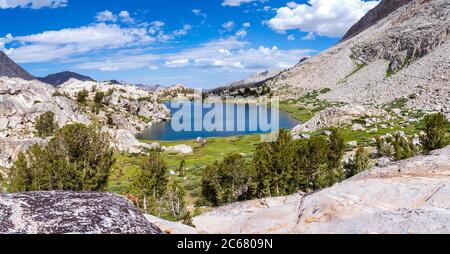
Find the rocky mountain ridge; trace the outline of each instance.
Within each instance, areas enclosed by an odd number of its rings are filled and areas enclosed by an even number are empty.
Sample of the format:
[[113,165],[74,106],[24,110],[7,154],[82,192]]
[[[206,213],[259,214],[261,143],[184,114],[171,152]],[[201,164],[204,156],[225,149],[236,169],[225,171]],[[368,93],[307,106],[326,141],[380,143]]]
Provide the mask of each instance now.
[[357,35],[387,16],[402,6],[406,4],[411,2],[413,0],[394,0],[396,1],[388,0],[382,0],[375,8],[371,10],[360,20],[349,29],[342,39],[344,41]]
[[67,71],[63,71],[65,72],[54,73],[56,74],[51,74],[45,77],[36,78],[40,81],[54,86],[58,86],[63,84],[73,78],[82,81],[95,81],[94,79],[88,76],[86,76],[73,72]]
[[[273,78],[265,82],[264,86],[270,87],[274,96],[279,96],[281,101],[300,98],[310,92],[328,89],[328,93],[320,94],[319,99],[334,102],[350,104],[359,104],[378,107],[392,102],[399,99],[405,99],[410,108],[428,111],[441,111],[450,115],[450,89],[448,85],[450,78],[450,35],[450,2],[443,0],[394,0],[382,2],[378,9],[388,6],[399,7],[386,16],[359,33],[314,57],[309,58],[292,68],[282,72]],[[374,15],[370,13],[360,22],[364,23],[368,16]]]
[[7,56],[4,52],[0,51],[0,77],[5,76],[5,77],[16,78],[20,78],[26,80],[32,80],[36,78],[34,77],[25,70],[18,65]]

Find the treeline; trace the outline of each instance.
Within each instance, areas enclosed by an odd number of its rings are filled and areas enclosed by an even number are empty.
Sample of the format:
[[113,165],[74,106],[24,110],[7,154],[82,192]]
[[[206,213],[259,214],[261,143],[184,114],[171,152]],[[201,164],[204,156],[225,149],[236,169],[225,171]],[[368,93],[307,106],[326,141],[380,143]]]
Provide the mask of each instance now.
[[238,154],[230,154],[221,162],[216,162],[208,166],[204,171],[202,182],[202,195],[206,204],[217,206],[226,203],[256,198],[288,195],[300,191],[308,192],[330,186],[346,177],[345,170],[341,162],[346,148],[343,137],[339,130],[333,128],[330,135],[315,136],[308,140],[293,140],[289,131],[285,130],[280,130],[277,141],[259,144],[252,160],[248,161],[242,156]]

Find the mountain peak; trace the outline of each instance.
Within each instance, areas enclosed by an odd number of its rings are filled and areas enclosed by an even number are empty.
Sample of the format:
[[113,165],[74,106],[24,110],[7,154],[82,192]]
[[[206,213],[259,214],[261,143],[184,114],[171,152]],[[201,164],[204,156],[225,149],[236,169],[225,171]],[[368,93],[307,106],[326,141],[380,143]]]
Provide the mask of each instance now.
[[414,0],[382,0],[376,7],[368,12],[363,18],[350,28],[350,29],[343,37],[342,41],[349,39],[357,35],[378,22],[379,21],[386,17],[393,12],[404,5],[409,3]]
[[74,72],[68,71],[64,71],[58,73],[52,74],[42,78],[37,78],[42,82],[56,86],[60,85],[68,81],[72,78],[82,81],[96,81],[89,76],[85,76]]
[[26,80],[32,80],[36,78],[34,77],[25,70],[18,65],[5,54],[4,52],[0,51],[0,76],[4,76],[12,78],[20,78]]

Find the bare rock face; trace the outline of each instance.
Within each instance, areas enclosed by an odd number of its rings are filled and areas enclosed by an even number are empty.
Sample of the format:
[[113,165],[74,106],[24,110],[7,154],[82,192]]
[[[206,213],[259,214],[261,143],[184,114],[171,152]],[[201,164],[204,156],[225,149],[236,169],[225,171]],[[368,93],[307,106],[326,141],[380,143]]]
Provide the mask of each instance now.
[[26,80],[30,80],[35,79],[34,77],[22,68],[9,58],[6,54],[1,51],[0,52],[0,77],[5,76],[5,77],[16,78],[20,78]]
[[450,233],[450,184],[450,146],[443,149],[435,151],[428,155],[421,155],[407,160],[390,163],[381,167],[375,167],[329,188],[308,195],[298,194],[292,196],[249,201],[227,205],[193,218],[196,228],[210,233],[324,233],[422,233]]
[[353,105],[347,105],[340,107],[334,107],[326,109],[320,112],[315,116],[311,119],[305,123],[297,126],[293,129],[294,136],[298,135],[302,132],[308,132],[313,131],[324,128],[334,127],[338,127],[345,124],[350,124],[354,118],[361,117],[366,117],[381,116],[387,114],[384,110],[357,105],[351,104]]
[[346,40],[353,37],[357,35],[369,27],[373,25],[390,14],[396,10],[400,7],[412,1],[413,0],[382,0],[381,3],[367,13],[361,20],[351,27],[349,31],[345,34],[342,40]]
[[108,193],[86,192],[31,192],[27,193],[0,194],[0,233],[27,234],[142,234],[161,234],[161,230],[146,220],[144,216],[128,201],[124,198],[114,194]]

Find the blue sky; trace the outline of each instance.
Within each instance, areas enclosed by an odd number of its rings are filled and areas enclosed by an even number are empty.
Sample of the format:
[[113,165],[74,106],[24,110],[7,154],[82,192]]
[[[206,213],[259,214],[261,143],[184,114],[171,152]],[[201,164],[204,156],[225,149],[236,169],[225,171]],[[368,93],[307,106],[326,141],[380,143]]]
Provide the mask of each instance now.
[[338,42],[347,29],[368,11],[376,5],[377,1],[351,0],[299,0],[295,2],[283,0],[146,0],[108,1],[65,0],[0,0],[0,48],[35,76],[42,76],[61,71],[68,70],[91,76],[98,80],[116,79],[134,83],[170,85],[181,82],[191,87],[211,88],[245,77],[255,72],[271,69],[281,69],[290,67],[306,56],[314,55]]

